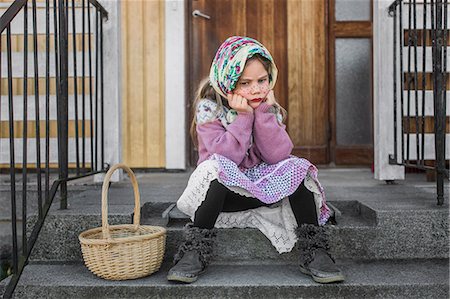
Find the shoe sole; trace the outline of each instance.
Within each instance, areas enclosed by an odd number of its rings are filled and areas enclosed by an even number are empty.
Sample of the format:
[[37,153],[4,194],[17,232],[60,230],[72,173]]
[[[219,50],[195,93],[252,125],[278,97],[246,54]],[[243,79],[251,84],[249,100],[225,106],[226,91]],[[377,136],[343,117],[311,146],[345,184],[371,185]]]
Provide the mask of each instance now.
[[182,276],[173,275],[168,275],[167,278],[168,281],[179,282],[187,283],[191,283],[195,282],[198,278],[198,276],[199,276],[207,271],[206,267],[205,269],[197,274],[197,276],[191,278]]
[[191,283],[195,282],[198,278],[198,276],[190,278],[189,277],[185,277],[173,275],[166,276],[168,281],[180,282],[187,283]]
[[322,283],[328,283],[341,282],[345,280],[345,277],[342,275],[337,275],[330,277],[318,277],[314,275],[308,270],[302,267],[300,267],[300,271],[303,273],[308,275],[312,277],[315,282]]

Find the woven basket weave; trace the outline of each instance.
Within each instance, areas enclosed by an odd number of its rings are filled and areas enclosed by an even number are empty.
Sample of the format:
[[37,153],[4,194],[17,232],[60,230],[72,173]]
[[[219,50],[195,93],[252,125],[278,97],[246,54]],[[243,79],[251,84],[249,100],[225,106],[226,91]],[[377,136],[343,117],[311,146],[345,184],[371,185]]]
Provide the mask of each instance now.
[[[166,231],[163,227],[155,226],[140,225],[140,197],[136,177],[129,167],[123,164],[115,164],[107,173],[104,180],[102,190],[102,227],[95,228],[82,232],[79,236],[84,262],[88,269],[96,275],[105,279],[114,280],[121,280],[132,279],[147,276],[159,270],[164,254],[165,249]],[[128,174],[133,185],[135,201],[134,216],[134,220],[133,224],[114,225],[110,226],[108,223],[108,212],[107,199],[109,184],[112,174],[119,168],[124,169]]]

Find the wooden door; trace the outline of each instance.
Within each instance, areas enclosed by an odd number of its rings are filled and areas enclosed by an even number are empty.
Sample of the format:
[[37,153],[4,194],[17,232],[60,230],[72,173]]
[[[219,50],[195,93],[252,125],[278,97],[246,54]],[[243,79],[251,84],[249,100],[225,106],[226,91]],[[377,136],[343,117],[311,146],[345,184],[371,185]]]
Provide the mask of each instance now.
[[[212,60],[217,49],[228,36],[239,35],[252,37],[263,43],[272,54],[279,70],[278,80],[275,89],[275,95],[280,104],[288,111],[288,131],[295,145],[294,154],[304,157],[315,163],[323,164],[328,163],[328,129],[326,63],[327,59],[326,42],[326,1],[270,0],[190,0],[188,4],[189,42],[189,96],[187,108],[188,128],[192,119],[191,107],[199,82],[208,75]],[[190,161],[192,166],[196,165],[197,156],[190,140]],[[209,18],[191,16],[195,10],[207,15]]]

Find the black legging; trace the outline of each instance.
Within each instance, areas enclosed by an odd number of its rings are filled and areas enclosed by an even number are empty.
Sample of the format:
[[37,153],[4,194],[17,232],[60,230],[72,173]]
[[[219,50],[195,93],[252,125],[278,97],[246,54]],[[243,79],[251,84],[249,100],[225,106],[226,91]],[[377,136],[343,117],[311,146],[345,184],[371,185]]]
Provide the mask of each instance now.
[[[240,195],[230,190],[215,179],[211,183],[205,199],[195,212],[194,226],[209,229],[213,228],[218,216],[222,212],[234,212],[257,208],[263,206],[270,206],[270,204],[266,204],[255,198]],[[306,223],[311,224],[318,225],[316,207],[313,193],[306,188],[302,182],[298,189],[292,194],[289,197],[290,204],[298,225]]]

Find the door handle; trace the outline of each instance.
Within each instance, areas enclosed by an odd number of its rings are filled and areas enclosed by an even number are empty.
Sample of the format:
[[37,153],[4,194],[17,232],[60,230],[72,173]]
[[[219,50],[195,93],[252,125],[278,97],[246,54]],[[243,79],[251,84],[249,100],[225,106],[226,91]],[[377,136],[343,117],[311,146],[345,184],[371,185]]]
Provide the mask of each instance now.
[[210,18],[210,16],[205,14],[198,10],[194,10],[192,13],[193,16],[196,17],[201,17],[209,20]]

